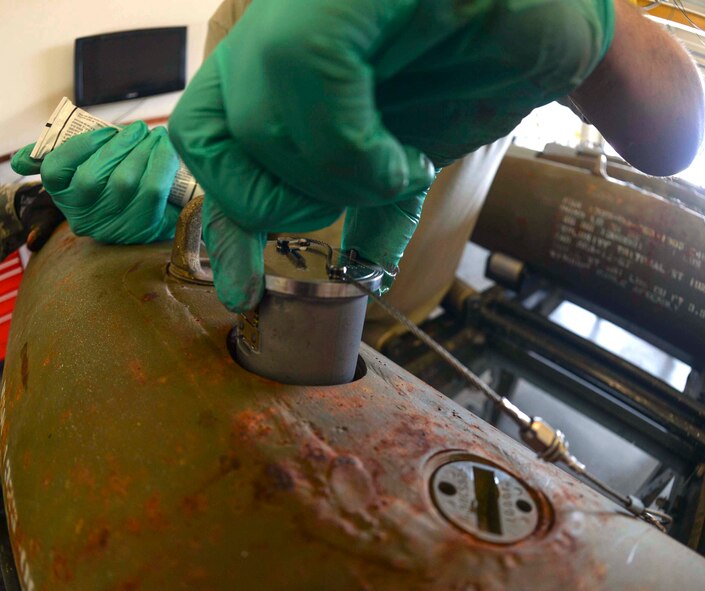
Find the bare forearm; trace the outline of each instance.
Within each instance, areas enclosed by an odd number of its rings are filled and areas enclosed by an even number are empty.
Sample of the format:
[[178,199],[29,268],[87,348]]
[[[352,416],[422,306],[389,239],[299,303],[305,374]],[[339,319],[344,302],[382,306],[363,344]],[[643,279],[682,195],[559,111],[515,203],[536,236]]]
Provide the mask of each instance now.
[[702,140],[705,111],[702,85],[695,65],[680,44],[658,25],[647,20],[623,0],[615,0],[616,23],[614,40],[605,57],[586,81],[571,95],[574,101],[616,150],[630,163],[646,173],[661,176],[673,174],[687,167],[695,156]]

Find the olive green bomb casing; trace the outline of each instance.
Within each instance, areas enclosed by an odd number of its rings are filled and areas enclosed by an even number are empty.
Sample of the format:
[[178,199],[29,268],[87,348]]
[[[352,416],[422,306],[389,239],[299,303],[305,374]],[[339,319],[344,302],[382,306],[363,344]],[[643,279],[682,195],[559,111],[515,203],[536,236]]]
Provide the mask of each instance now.
[[705,580],[703,559],[551,465],[536,460],[532,453],[364,345],[359,352],[363,364],[349,383],[330,386],[285,385],[247,371],[232,359],[225,342],[239,318],[222,307],[208,282],[187,282],[167,272],[171,245],[107,246],[74,236],[64,224],[28,266],[15,309],[0,402],[0,456],[5,504],[14,559],[23,590],[236,589],[259,591],[438,590],[693,589],[693,582]]

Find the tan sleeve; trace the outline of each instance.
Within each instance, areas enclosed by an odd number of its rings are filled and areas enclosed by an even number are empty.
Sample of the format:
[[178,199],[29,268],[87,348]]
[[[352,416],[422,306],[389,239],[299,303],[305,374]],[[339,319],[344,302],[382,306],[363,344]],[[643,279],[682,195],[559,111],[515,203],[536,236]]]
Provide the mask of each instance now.
[[209,20],[208,29],[204,53],[204,59],[207,58],[232,27],[241,17],[252,0],[224,0]]

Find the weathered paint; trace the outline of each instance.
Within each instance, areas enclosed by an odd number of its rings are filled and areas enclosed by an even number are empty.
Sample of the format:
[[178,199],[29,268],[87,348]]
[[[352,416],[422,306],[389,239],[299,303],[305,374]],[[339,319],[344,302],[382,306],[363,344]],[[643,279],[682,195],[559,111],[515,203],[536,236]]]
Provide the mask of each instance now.
[[[164,274],[170,246],[108,247],[72,235],[63,227],[28,267],[14,316],[0,415],[0,453],[13,548],[25,589],[48,590],[224,589],[265,590],[441,590],[445,591],[694,589],[705,577],[705,560],[632,517],[556,468],[533,459],[531,453],[365,346],[362,351],[368,374],[351,384],[328,387],[287,386],[250,374],[230,360],[225,339],[236,318],[221,307],[212,287],[182,284]],[[428,483],[432,472],[446,460],[481,457],[511,473],[535,491],[544,514],[536,534],[512,546],[496,546],[476,539],[445,521],[432,504]]]
[[703,196],[693,189],[659,179],[655,181],[641,175],[626,178],[636,183],[643,182],[645,188],[591,174],[587,171],[537,158],[510,156],[503,161],[473,233],[473,241],[490,250],[519,258],[534,272],[574,292],[683,351],[687,355],[700,360],[705,343],[705,250]]

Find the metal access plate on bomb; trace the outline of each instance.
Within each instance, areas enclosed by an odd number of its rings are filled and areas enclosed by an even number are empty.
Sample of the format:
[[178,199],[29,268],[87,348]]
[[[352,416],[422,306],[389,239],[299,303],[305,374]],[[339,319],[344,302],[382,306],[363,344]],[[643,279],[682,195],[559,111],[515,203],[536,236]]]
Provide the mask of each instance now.
[[539,513],[537,505],[528,489],[518,480],[506,472],[491,465],[472,461],[456,461],[441,466],[432,476],[431,489],[434,502],[444,517],[460,528],[483,540],[501,544],[509,544],[517,542],[527,537],[535,531],[539,522]]

